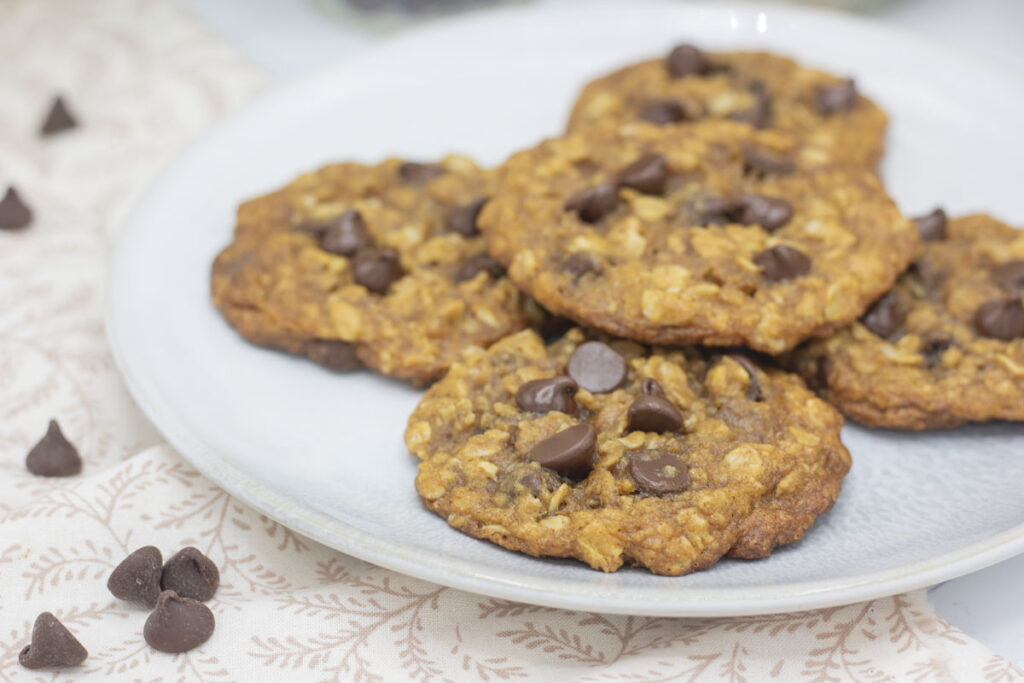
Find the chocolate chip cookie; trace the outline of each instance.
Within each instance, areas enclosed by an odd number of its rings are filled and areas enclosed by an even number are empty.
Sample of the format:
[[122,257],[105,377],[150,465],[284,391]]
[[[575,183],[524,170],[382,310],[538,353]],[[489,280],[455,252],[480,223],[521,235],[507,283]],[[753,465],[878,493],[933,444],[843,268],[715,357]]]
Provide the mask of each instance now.
[[829,401],[856,420],[866,425],[916,430],[955,426],[968,421],[1024,420],[1024,233],[986,215],[972,215],[947,221],[945,214],[938,210],[917,220],[924,241],[920,256],[896,284],[857,321],[828,338],[816,340],[796,350],[788,360]]
[[854,320],[891,285],[913,257],[919,237],[913,225],[901,215],[874,172],[856,166],[802,168],[794,156],[796,146],[791,137],[728,121],[706,121],[672,131],[642,122],[592,126],[512,156],[502,168],[496,193],[479,217],[492,256],[507,267],[510,278],[549,311],[621,337],[657,344],[746,345],[763,352],[780,353],[809,337],[826,334]]
[[742,121],[756,127],[788,133],[800,141],[799,156],[804,163],[843,162],[874,168],[883,154],[887,115],[870,100],[859,93],[854,81],[799,65],[791,59],[767,52],[703,52],[690,45],[678,45],[664,57],[629,66],[589,83],[580,94],[570,117],[569,130],[576,130],[605,120],[643,120],[670,127],[710,118]]
[[422,384],[437,378],[467,345],[486,345],[529,324],[530,309],[523,295],[504,277],[502,267],[487,255],[475,221],[492,190],[492,176],[465,158],[450,156],[433,165],[391,159],[374,166],[351,163],[336,164],[302,176],[279,191],[247,202],[239,208],[234,240],[217,258],[212,269],[212,298],[226,319],[250,342],[301,354],[336,370],[351,370],[364,363],[381,373]]
[[425,505],[463,532],[533,556],[573,557],[603,571],[614,571],[624,564],[643,566],[658,574],[679,575],[706,568],[725,555],[746,558],[766,557],[776,546],[799,541],[817,516],[832,507],[851,459],[838,438],[843,418],[834,409],[814,396],[794,374],[760,368],[744,356],[706,354],[693,349],[648,349],[636,343],[587,336],[576,327],[548,347],[532,329],[509,336],[486,350],[472,349],[424,397],[409,420],[405,443],[421,461],[415,485]]

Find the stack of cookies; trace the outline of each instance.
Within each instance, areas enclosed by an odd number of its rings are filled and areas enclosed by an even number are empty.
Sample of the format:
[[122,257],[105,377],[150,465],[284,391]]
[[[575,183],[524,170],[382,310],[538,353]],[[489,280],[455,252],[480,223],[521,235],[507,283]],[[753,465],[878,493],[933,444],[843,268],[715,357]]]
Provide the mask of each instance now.
[[851,458],[839,439],[843,412],[866,425],[921,430],[992,419],[1024,419],[1024,234],[982,214],[949,220],[941,210],[912,221],[901,214],[877,174],[888,117],[850,81],[766,52],[709,53],[681,44],[664,57],[632,65],[587,84],[575,105],[566,134],[519,152],[491,171],[455,155],[430,164],[390,159],[376,166],[347,163],[327,167],[240,207],[234,240],[213,263],[212,296],[224,317],[254,343],[304,355],[336,371],[363,367],[429,388],[407,424],[406,443],[421,462],[415,485],[424,504],[462,532],[535,556],[571,557],[608,572],[630,563],[670,576],[707,568],[722,557],[759,558],[800,538],[834,504]]

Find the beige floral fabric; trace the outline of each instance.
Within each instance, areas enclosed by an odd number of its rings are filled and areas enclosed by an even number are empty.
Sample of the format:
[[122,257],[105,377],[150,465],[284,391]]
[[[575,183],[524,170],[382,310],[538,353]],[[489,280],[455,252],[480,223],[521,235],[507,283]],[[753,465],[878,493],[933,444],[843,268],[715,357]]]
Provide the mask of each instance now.
[[[605,681],[1021,681],[1024,673],[937,617],[921,592],[836,609],[729,620],[684,620],[566,612],[475,596],[398,575],[321,547],[240,504],[188,466],[147,423],[123,388],[105,344],[101,316],[103,264],[123,215],[161,166],[204,128],[264,87],[263,77],[169,0],[1,0],[0,16],[0,191],[13,182],[35,210],[35,224],[23,233],[0,232],[0,681],[462,681],[466,680]],[[195,544],[220,566],[223,585],[211,603],[218,629],[205,646],[175,657],[150,650],[141,637],[146,611],[113,599],[105,587],[106,576],[127,553],[143,544],[156,544],[166,555]],[[36,614],[52,610],[79,638],[91,653],[83,667],[56,673],[27,671],[16,662]],[[85,459],[83,475],[66,481],[35,478],[24,469],[25,452],[44,433],[48,419],[56,416]],[[35,134],[53,92],[64,92],[83,126],[72,133],[41,140]]]

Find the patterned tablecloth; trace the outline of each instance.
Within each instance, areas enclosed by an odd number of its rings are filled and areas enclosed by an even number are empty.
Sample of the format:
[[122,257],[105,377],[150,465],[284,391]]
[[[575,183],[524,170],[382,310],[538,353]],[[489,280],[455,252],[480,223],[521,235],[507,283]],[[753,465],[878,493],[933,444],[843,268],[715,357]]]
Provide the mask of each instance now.
[[[126,211],[158,170],[201,131],[265,87],[265,77],[201,24],[167,0],[3,0],[0,14],[0,192],[13,183],[36,213],[33,225],[23,232],[0,232],[0,598],[0,681],[71,680],[219,681],[290,680],[370,681],[501,680],[618,681],[706,680],[865,681],[1024,681],[1024,673],[936,616],[923,591],[842,608],[741,619],[699,620],[613,616],[548,609],[481,597],[408,578],[331,551],[288,530],[229,497],[168,448],[135,406],[120,380],[104,341],[101,310],[104,261]],[[182,655],[152,651],[141,638],[146,611],[116,600],[105,590],[106,577],[127,552],[149,543],[167,555],[193,544],[211,556],[221,570],[222,586],[211,603],[218,629],[204,646]],[[52,610],[91,652],[83,667],[58,673],[27,671],[17,661],[37,613]],[[56,417],[84,457],[84,473],[71,479],[34,478],[24,467],[25,452],[43,435],[50,417]],[[36,134],[53,94],[64,93],[81,127],[46,139]]]

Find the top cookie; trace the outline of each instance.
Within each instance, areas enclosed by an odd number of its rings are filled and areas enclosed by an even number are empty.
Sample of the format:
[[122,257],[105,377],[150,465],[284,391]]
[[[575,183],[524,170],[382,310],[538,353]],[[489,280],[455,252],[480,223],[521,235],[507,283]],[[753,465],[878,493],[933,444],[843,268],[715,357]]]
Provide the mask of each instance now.
[[809,336],[826,334],[850,322],[890,286],[912,258],[919,238],[913,225],[901,215],[872,170],[856,167],[830,167],[802,170],[794,158],[795,144],[790,137],[728,121],[708,121],[673,130],[637,122],[589,127],[512,156],[502,168],[496,193],[479,217],[492,256],[509,268],[509,277],[548,310],[618,336],[659,344],[745,345],[770,353],[783,352]]
[[973,215],[946,222],[944,213],[936,212],[918,220],[925,241],[920,256],[891,291],[874,304],[861,319],[826,339],[816,340],[796,350],[789,360],[827,399],[856,420],[867,425],[919,430],[996,419],[1024,421],[1024,234],[987,215]]
[[252,342],[310,356],[313,360],[340,370],[356,368],[360,361],[382,373],[422,384],[439,377],[466,346],[486,345],[529,324],[528,303],[486,253],[476,226],[476,216],[492,190],[492,175],[463,157],[451,156],[433,165],[391,159],[374,166],[351,163],[333,165],[300,177],[281,190],[247,202],[239,208],[234,240],[213,263],[211,286],[213,300],[228,321]]
[[575,328],[549,347],[530,329],[507,337],[486,350],[468,351],[443,379],[430,388],[410,418],[405,439],[411,451],[422,460],[415,484],[424,504],[461,531],[536,556],[575,557],[602,571],[614,571],[625,563],[644,566],[659,574],[678,575],[709,567],[723,555],[746,558],[766,557],[776,546],[799,541],[816,517],[834,504],[851,459],[838,438],[843,418],[830,406],[815,397],[794,374],[762,369],[742,355],[706,355],[695,349],[647,349],[633,342],[592,338]]
[[859,95],[853,81],[801,66],[789,58],[765,52],[740,52],[704,53],[691,46],[681,44],[664,57],[625,67],[586,85],[572,111],[568,129],[572,131],[607,120],[646,120],[660,125],[690,122],[709,118],[741,120],[753,126],[792,134],[800,143],[799,156],[803,164],[848,163],[875,168],[883,153],[887,116],[868,98]]

